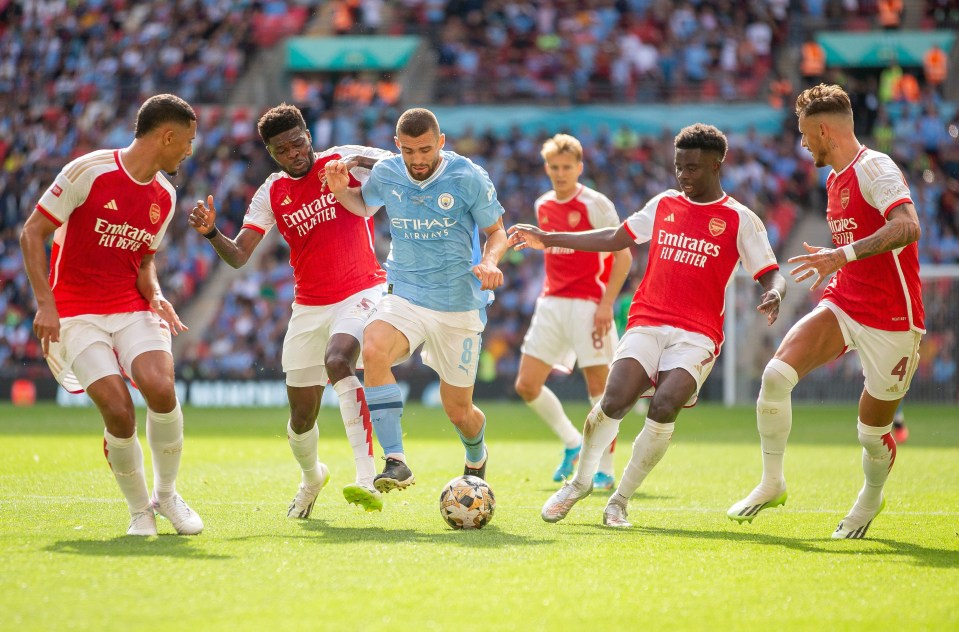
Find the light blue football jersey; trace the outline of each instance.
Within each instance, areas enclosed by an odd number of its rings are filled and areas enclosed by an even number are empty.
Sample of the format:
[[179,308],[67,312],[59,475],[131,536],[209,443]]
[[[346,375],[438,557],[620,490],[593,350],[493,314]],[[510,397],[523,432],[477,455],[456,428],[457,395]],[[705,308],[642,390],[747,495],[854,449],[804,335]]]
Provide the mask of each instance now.
[[482,259],[478,230],[493,225],[504,212],[487,172],[470,160],[453,152],[441,151],[442,160],[434,174],[424,181],[413,180],[400,155],[378,161],[373,168],[369,178],[362,186],[364,201],[369,206],[384,205],[389,218],[392,244],[385,266],[390,291],[416,305],[443,312],[455,312],[483,309],[492,301],[492,292],[480,290],[480,281],[472,274],[472,267]]

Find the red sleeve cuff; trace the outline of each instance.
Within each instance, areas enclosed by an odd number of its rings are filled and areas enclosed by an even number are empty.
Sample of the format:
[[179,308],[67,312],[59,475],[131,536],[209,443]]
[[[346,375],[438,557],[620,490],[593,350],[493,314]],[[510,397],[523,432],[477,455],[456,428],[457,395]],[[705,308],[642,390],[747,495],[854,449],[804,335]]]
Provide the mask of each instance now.
[[64,223],[54,216],[48,211],[38,204],[36,208],[39,212],[52,222],[55,226],[59,227]]
[[246,223],[242,225],[241,229],[249,229],[259,233],[260,234],[265,236],[266,232],[263,228],[252,224]]
[[908,203],[913,204],[913,202],[910,197],[906,197],[895,202],[889,205],[883,214],[883,218],[888,218],[888,214],[895,208],[900,205]]
[[622,226],[635,242],[637,238],[637,237],[633,230],[632,230],[628,224],[628,222],[623,222]]
[[756,280],[765,274],[771,271],[778,270],[780,269],[778,263],[773,263],[775,264],[770,265],[756,273],[753,277],[754,280]]

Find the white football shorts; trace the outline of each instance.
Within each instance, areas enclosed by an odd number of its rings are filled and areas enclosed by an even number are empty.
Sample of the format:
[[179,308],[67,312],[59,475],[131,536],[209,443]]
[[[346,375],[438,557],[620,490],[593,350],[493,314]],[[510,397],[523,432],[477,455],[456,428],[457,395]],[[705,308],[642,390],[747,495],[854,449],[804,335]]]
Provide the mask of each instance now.
[[535,310],[521,348],[522,353],[538,359],[568,373],[572,371],[577,361],[580,368],[610,364],[619,339],[614,326],[605,336],[595,336],[592,325],[598,305],[591,300],[561,297],[544,296],[537,299]]
[[61,318],[60,342],[50,344],[47,362],[58,382],[70,393],[83,392],[90,384],[109,375],[132,376],[132,362],[138,355],[150,351],[163,351],[172,355],[172,338],[167,323],[151,310],[125,313],[101,315],[92,314]]
[[[334,334],[344,333],[353,337],[362,344],[362,331],[375,306],[385,292],[385,283],[354,294],[335,304],[320,306],[310,306],[293,304],[291,317],[283,345],[281,363],[286,376],[286,385],[294,387],[325,386],[328,381],[328,375],[325,366],[325,354],[329,340]],[[358,360],[359,369],[362,365],[362,356]]]
[[659,373],[678,368],[682,369],[691,375],[696,382],[696,391],[684,406],[689,407],[694,406],[698,398],[698,393],[716,362],[715,343],[705,335],[670,326],[635,326],[625,332],[617,348],[613,362],[623,358],[633,358],[641,364],[654,384],[642,397],[653,397]]
[[908,391],[919,362],[919,349],[921,334],[916,331],[889,331],[868,327],[854,320],[840,308],[830,301],[822,300],[815,309],[829,309],[837,318],[846,347],[844,353],[854,350],[858,351],[865,381],[865,390],[876,399],[884,401],[893,401],[902,398]]
[[436,371],[441,380],[452,386],[468,388],[474,385],[481,347],[481,339],[485,324],[481,316],[481,309],[459,312],[442,312],[415,305],[403,298],[388,293],[379,303],[370,318],[369,322],[380,320],[390,324],[403,334],[409,342],[410,351],[396,362],[406,361],[416,348],[422,347],[421,356],[424,363]]

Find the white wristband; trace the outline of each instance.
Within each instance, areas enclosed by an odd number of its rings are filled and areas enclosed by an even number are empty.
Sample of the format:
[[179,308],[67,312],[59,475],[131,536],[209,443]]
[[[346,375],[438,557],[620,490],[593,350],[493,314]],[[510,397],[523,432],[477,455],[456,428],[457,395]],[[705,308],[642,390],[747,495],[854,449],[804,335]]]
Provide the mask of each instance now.
[[782,301],[782,297],[780,293],[777,289],[773,288],[767,291],[775,294],[778,302],[781,303]]
[[857,260],[856,252],[851,244],[847,244],[840,248],[845,255],[847,262],[852,262]]

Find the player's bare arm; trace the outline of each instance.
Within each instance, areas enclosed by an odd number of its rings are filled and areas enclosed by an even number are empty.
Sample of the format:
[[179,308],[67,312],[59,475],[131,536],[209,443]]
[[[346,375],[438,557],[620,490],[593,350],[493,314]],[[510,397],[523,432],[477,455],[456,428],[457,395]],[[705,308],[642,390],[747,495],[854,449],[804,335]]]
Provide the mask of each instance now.
[[507,239],[502,218],[498,218],[497,223],[483,229],[486,238],[483,255],[480,263],[473,267],[472,272],[481,281],[481,290],[495,290],[503,284],[504,280],[503,273],[498,267],[498,263],[507,249]]
[[38,211],[34,211],[25,223],[20,238],[20,242],[25,269],[37,302],[37,309],[33,324],[34,333],[40,341],[44,356],[47,356],[50,342],[60,342],[60,320],[53,293],[49,283],[49,271],[45,245],[56,229],[55,224]]
[[625,249],[634,243],[633,239],[622,225],[617,228],[604,228],[581,232],[546,232],[533,225],[525,224],[517,224],[509,228],[509,238],[507,245],[519,250],[526,248],[532,248],[542,250],[549,247],[562,247],[591,252],[613,252]]
[[760,276],[757,280],[764,291],[760,298],[760,302],[756,309],[766,316],[768,325],[772,325],[778,318],[782,301],[785,297],[786,293],[786,280],[778,270],[772,270]]
[[216,226],[216,212],[213,195],[209,195],[206,201],[198,200],[190,213],[188,221],[190,226],[198,233],[208,239],[221,259],[234,268],[239,268],[245,264],[262,239],[263,234],[243,227],[235,239],[231,239],[219,232]]
[[160,287],[153,253],[147,254],[142,259],[138,273],[136,286],[141,295],[148,300],[151,308],[167,323],[172,334],[177,336],[179,332],[189,330],[180,320],[173,306],[163,295]]
[[632,255],[629,249],[624,249],[613,253],[613,261],[608,282],[603,296],[598,303],[594,318],[594,325],[593,332],[599,336],[605,336],[614,325],[614,312],[615,302],[627,278],[632,262]]
[[346,161],[334,160],[326,163],[324,167],[326,178],[326,184],[339,202],[350,212],[361,217],[368,217],[374,214],[377,209],[371,209],[367,207],[363,198],[361,187],[349,187],[349,165]]
[[[810,291],[817,288],[830,276],[852,260],[861,259],[904,247],[918,240],[921,234],[920,224],[913,204],[905,203],[897,206],[888,213],[886,225],[870,236],[840,248],[827,248],[811,246],[804,242],[803,246],[809,254],[789,258],[788,263],[801,263],[790,272],[798,283],[816,275]],[[852,250],[854,256],[851,260],[846,252],[847,247]]]

